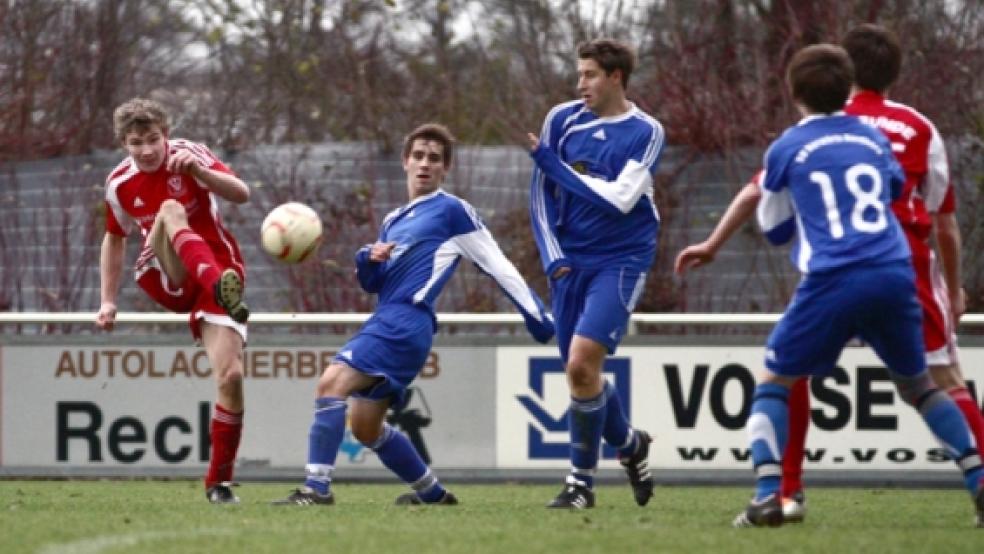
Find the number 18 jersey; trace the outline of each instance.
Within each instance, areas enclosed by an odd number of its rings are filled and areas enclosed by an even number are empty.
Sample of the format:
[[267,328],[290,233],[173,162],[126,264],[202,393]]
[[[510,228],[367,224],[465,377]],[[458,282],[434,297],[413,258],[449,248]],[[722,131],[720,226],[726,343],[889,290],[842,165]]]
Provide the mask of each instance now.
[[902,231],[889,206],[902,190],[904,175],[893,154],[888,140],[876,129],[842,113],[810,116],[788,130],[769,147],[765,155],[761,200],[758,207],[758,220],[769,241],[780,245],[797,236],[791,255],[793,262],[802,273],[822,272],[862,263],[882,263],[909,259],[910,252]]

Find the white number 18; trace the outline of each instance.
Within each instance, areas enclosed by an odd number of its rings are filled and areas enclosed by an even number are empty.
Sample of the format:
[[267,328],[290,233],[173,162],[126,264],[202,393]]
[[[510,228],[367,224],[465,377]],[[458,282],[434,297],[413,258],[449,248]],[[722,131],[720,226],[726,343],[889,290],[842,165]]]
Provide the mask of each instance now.
[[[851,213],[851,226],[858,231],[868,233],[877,233],[887,228],[887,219],[885,215],[885,207],[880,198],[882,187],[881,173],[870,164],[857,164],[852,166],[845,171],[844,180],[848,190],[855,197],[855,203]],[[820,171],[812,171],[809,176],[812,182],[819,186],[830,226],[830,231],[833,238],[838,239],[844,237],[844,228],[842,224],[831,177],[827,173]],[[864,219],[864,211],[870,207],[875,209],[877,214],[874,220],[870,221]],[[872,185],[870,190],[866,191],[861,187],[860,180],[862,176],[870,178]]]

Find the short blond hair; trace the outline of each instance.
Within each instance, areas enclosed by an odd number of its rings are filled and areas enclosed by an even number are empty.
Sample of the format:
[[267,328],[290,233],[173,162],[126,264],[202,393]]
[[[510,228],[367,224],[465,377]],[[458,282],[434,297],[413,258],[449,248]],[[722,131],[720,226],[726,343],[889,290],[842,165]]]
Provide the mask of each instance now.
[[143,132],[147,130],[153,125],[159,126],[162,132],[167,133],[169,128],[168,113],[162,105],[155,101],[143,98],[133,98],[123,103],[114,110],[113,119],[115,137],[119,142],[123,142],[127,134],[134,131]]

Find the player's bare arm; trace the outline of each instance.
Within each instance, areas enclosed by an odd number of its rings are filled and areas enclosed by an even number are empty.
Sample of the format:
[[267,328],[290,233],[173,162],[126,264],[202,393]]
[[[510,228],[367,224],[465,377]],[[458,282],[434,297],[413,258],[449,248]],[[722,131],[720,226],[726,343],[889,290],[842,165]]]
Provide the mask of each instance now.
[[117,312],[116,299],[122,275],[125,250],[125,237],[106,232],[102,243],[100,258],[100,283],[101,301],[99,310],[96,317],[96,326],[109,332],[113,329]]
[[965,291],[962,286],[961,267],[961,237],[956,218],[954,213],[933,214],[935,232],[937,245],[940,256],[942,273],[948,289],[953,319],[957,323],[966,309],[966,298]]
[[396,245],[396,242],[375,242],[370,249],[370,255],[369,257],[370,261],[380,263],[389,259],[392,252]]
[[754,213],[762,193],[755,182],[748,182],[739,192],[733,200],[709,237],[703,242],[686,247],[678,255],[675,261],[674,270],[679,276],[691,269],[695,269],[712,262],[720,249],[740,227],[748,221]]
[[237,203],[245,203],[249,198],[250,193],[249,188],[244,182],[234,175],[210,169],[203,166],[192,152],[183,149],[179,149],[171,152],[167,162],[167,170],[173,173],[185,174],[193,177],[206,186],[217,195],[226,200]]

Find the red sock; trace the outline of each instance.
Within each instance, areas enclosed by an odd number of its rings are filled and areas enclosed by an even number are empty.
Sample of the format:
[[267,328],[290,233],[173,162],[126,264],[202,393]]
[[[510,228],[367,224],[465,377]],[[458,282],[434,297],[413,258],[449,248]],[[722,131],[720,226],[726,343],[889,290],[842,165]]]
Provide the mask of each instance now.
[[212,290],[221,275],[218,264],[212,252],[205,241],[196,233],[190,229],[182,229],[175,234],[172,241],[175,252],[177,253],[191,278],[196,281],[206,290]]
[[783,454],[782,467],[781,497],[790,497],[796,492],[802,490],[801,476],[804,459],[804,448],[810,417],[810,411],[809,382],[808,378],[802,378],[795,382],[791,389],[788,400],[789,412],[789,425],[786,448]]
[[221,482],[232,480],[234,465],[241,437],[243,413],[232,413],[216,403],[210,427],[211,451],[211,457],[205,483],[206,488],[210,487]]
[[984,416],[973,397],[966,388],[961,388],[948,391],[951,396],[963,414],[974,437],[979,451],[984,450]]

